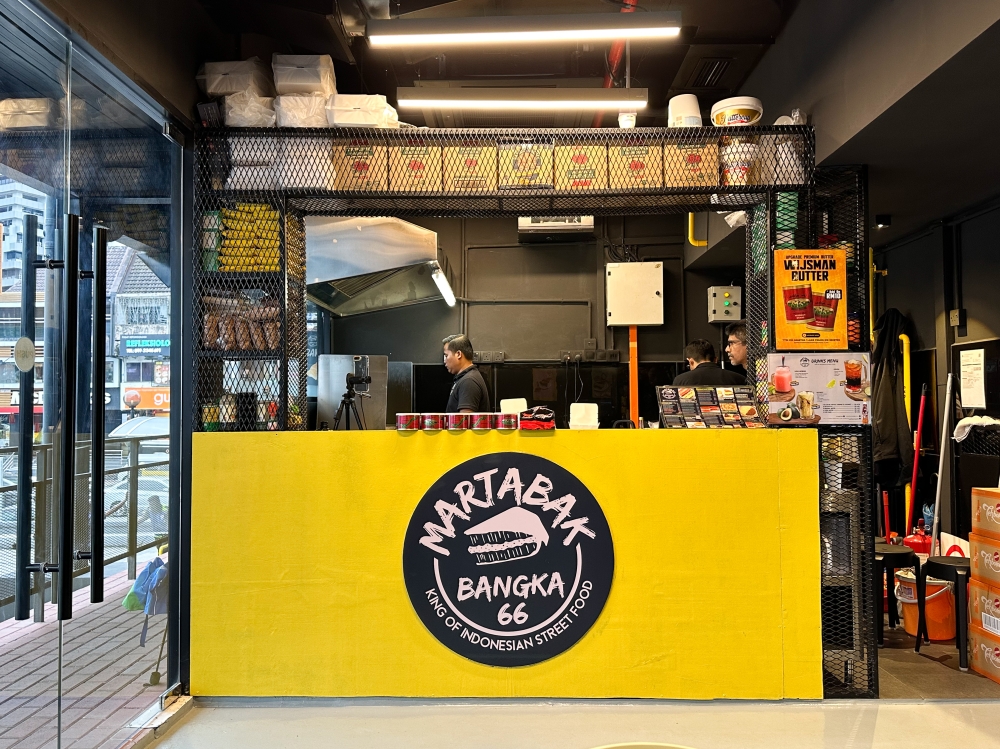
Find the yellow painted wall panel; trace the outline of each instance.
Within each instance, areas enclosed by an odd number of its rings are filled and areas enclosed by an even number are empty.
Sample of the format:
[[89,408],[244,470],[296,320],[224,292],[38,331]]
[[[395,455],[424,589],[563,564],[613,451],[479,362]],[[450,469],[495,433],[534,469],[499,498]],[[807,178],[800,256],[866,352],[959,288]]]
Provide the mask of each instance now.
[[[813,430],[657,431],[603,430],[544,434],[359,432],[199,433],[193,437],[191,643],[193,695],[658,697],[665,698],[817,698],[822,696],[819,575],[818,466],[816,436]],[[425,629],[409,602],[402,575],[402,542],[412,510],[427,488],[446,471],[471,457],[501,451],[527,452],[553,461],[577,476],[599,500],[611,528],[615,553],[615,577],[605,609],[592,629],[567,652],[531,667],[499,668],[472,662],[445,648]],[[721,478],[731,490],[718,493]]]

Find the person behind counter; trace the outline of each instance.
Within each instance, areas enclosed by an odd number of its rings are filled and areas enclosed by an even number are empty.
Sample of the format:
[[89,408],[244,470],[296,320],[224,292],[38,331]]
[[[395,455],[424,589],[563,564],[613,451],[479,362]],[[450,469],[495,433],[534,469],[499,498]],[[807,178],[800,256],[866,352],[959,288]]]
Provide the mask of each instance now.
[[726,330],[727,340],[727,345],[725,349],[731,364],[735,367],[741,367],[745,373],[748,360],[746,322],[741,320],[727,326]]
[[463,334],[450,335],[443,340],[443,356],[445,368],[454,376],[454,381],[445,410],[450,413],[463,412],[471,412],[478,413],[491,411],[489,394],[483,377],[473,362],[474,351],[469,338]]
[[682,373],[675,378],[672,384],[676,386],[725,386],[746,385],[746,378],[731,371],[722,369],[716,362],[715,348],[709,341],[702,339],[697,339],[690,342],[684,349],[684,354],[691,371]]

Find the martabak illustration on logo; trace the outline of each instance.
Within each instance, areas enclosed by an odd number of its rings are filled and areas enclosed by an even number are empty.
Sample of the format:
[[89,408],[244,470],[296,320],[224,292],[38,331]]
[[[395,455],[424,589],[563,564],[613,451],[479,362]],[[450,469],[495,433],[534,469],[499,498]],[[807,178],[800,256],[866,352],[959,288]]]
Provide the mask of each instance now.
[[521,666],[535,664],[562,653],[580,640],[597,620],[610,592],[614,569],[614,551],[609,525],[596,499],[578,478],[553,462],[533,455],[508,452],[476,457],[450,470],[429,488],[412,514],[404,542],[403,567],[405,582],[412,605],[427,629],[445,646],[466,658],[494,666]]

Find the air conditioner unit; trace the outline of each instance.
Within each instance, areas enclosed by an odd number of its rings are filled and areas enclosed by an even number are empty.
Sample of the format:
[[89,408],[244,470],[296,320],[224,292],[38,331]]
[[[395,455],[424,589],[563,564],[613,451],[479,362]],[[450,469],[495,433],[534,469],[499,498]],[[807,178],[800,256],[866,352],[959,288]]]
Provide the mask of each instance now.
[[576,242],[594,238],[594,216],[526,217],[518,217],[518,243]]

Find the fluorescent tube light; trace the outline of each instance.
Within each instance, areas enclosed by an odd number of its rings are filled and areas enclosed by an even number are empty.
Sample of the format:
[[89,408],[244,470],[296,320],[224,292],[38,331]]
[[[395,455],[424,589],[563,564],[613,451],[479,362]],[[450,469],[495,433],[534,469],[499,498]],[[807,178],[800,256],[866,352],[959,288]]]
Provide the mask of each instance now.
[[367,37],[372,48],[498,44],[520,44],[623,40],[648,40],[677,38],[680,33],[680,12],[651,12],[647,13],[618,13],[475,17],[469,18],[372,20],[367,23]]
[[647,107],[648,91],[643,88],[621,89],[575,88],[454,88],[429,86],[416,88],[397,88],[397,105],[401,109],[470,110],[538,111],[624,110],[635,111]]
[[436,285],[444,300],[449,307],[454,307],[456,303],[456,297],[446,277],[440,268],[435,268],[432,272],[432,279]]

